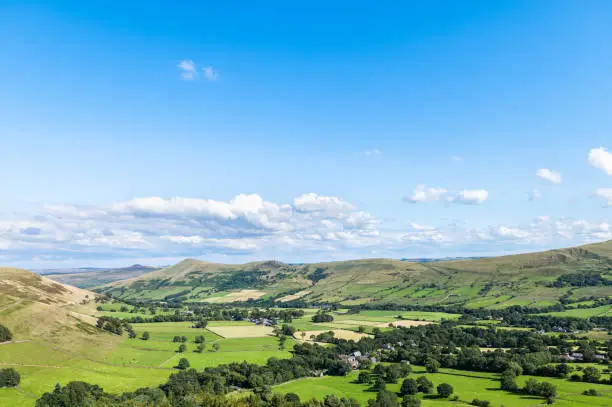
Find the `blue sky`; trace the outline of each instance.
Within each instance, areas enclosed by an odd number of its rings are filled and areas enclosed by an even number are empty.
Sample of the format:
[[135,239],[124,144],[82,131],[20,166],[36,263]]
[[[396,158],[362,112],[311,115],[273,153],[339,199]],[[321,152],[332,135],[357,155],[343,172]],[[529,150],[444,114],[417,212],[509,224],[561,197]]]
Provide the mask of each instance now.
[[136,2],[4,1],[0,7],[0,137],[3,198],[0,202],[0,263],[28,267],[88,265],[162,264],[188,256],[229,263],[274,257],[288,262],[368,257],[425,257],[504,254],[612,239],[612,120],[612,6],[609,2],[537,1],[310,2],[299,6],[281,2],[155,2],[144,8]]

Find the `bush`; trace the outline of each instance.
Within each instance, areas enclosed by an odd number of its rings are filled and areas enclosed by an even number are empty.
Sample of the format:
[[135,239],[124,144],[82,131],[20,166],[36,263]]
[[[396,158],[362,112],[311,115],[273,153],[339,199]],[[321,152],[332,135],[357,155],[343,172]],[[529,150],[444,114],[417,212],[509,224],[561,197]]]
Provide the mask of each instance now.
[[6,327],[4,325],[0,324],[0,342],[3,342],[12,340],[12,334],[10,330]]
[[596,390],[591,388],[586,390],[582,393],[583,395],[592,396],[599,396],[599,394]]
[[402,398],[401,405],[403,407],[420,407],[421,405],[421,400],[417,397],[414,395],[406,395]]
[[361,384],[369,383],[371,377],[369,372],[365,371],[361,371],[358,376],[357,378],[357,382]]
[[437,392],[439,396],[443,398],[447,398],[451,396],[453,394],[454,390],[452,386],[450,384],[446,383],[442,383],[437,386]]
[[473,399],[471,403],[471,405],[472,405],[480,407],[490,407],[491,404],[490,401],[486,400]]
[[17,386],[20,382],[20,374],[13,368],[6,368],[0,370],[0,387],[13,387]]
[[146,332],[143,332],[142,336],[142,340],[149,340],[150,336],[149,332],[148,331],[144,331]]

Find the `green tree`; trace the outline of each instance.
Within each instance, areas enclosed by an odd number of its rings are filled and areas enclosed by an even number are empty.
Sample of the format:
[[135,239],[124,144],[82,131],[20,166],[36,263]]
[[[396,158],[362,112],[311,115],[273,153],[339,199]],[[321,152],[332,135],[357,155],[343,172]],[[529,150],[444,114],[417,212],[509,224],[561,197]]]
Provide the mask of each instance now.
[[142,340],[146,340],[145,341],[150,339],[150,335],[148,331],[144,331],[146,332],[143,332],[142,336]]
[[286,393],[284,397],[284,399],[286,402],[296,404],[300,402],[300,399],[298,395],[294,393]]
[[194,351],[194,352],[198,353],[202,353],[204,351],[206,344],[204,343],[200,343],[196,348]]
[[402,383],[400,390],[400,395],[404,396],[407,395],[414,395],[418,393],[418,385],[415,379],[411,378],[406,378]]
[[442,383],[437,386],[437,392],[439,396],[443,398],[447,398],[451,395],[453,394],[454,390],[452,386],[450,384],[446,383]]
[[583,380],[586,382],[593,383],[597,383],[599,380],[601,376],[601,371],[595,367],[589,366],[590,367],[586,367],[583,371]]
[[396,394],[385,389],[381,389],[378,393],[375,400],[368,400],[368,407],[398,407],[398,400]]
[[181,344],[180,346],[179,344],[178,352],[180,353],[184,353],[187,349],[186,345],[185,344]]
[[507,369],[502,372],[500,379],[501,385],[501,389],[512,392],[518,391],[518,386],[516,382],[516,376],[513,370]]
[[435,373],[439,372],[440,364],[436,359],[430,358],[425,362],[425,367],[427,372],[430,373]]
[[357,378],[357,382],[362,384],[369,383],[371,378],[371,376],[369,372],[367,371],[360,371]]
[[0,369],[0,387],[16,387],[20,382],[21,377],[19,373],[13,368],[6,368],[4,369]]
[[190,365],[189,361],[185,358],[181,358],[178,363],[177,368],[181,370],[184,370],[190,367]]
[[5,326],[1,324],[0,325],[0,342],[4,342],[12,340],[13,337],[11,331]]
[[217,343],[214,343],[213,346],[213,348],[215,352],[219,351],[220,347],[221,346]]
[[401,407],[420,407],[421,405],[421,401],[417,396],[408,394],[408,395],[403,396],[401,403]]
[[434,385],[433,384],[427,377],[423,376],[420,376],[416,379],[418,391],[427,394],[429,394],[433,392]]

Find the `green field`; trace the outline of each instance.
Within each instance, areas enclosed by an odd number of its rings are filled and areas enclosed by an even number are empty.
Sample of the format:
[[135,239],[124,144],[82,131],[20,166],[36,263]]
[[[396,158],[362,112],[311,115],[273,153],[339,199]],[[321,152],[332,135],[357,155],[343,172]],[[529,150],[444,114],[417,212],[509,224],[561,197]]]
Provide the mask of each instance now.
[[605,305],[601,306],[592,308],[581,308],[571,309],[559,312],[554,312],[544,314],[549,315],[561,317],[567,317],[586,318],[598,316],[612,316],[612,305]]
[[[271,357],[284,358],[291,358],[290,350],[296,342],[292,339],[288,339],[283,350],[279,349],[279,340],[272,336],[249,338],[222,338],[207,329],[193,329],[190,322],[132,324],[140,339],[141,334],[146,331],[150,333],[150,339],[146,341],[139,339],[128,339],[125,335],[121,340],[110,352],[89,352],[87,356],[56,347],[52,344],[41,341],[30,341],[19,343],[11,343],[0,346],[0,367],[15,367],[22,377],[19,389],[0,389],[0,405],[32,406],[35,399],[46,391],[50,391],[56,383],[66,384],[70,381],[79,380],[97,384],[110,392],[116,393],[133,390],[139,387],[154,386],[165,382],[180,358],[184,357],[188,359],[192,367],[199,368],[244,361],[263,364]],[[251,329],[254,325],[247,322],[215,321],[212,326]],[[173,336],[187,336],[187,351],[183,353],[177,352],[179,344],[172,342]],[[206,348],[202,353],[195,353],[196,345],[194,341],[196,335],[204,335]],[[213,344],[219,344],[219,351],[213,350]]]
[[[520,407],[529,407],[543,404],[543,399],[509,393],[499,389],[499,379],[495,374],[444,369],[435,374],[427,374],[423,368],[414,366],[412,376],[423,375],[427,376],[436,386],[441,383],[447,383],[452,386],[460,399],[455,402],[437,398],[433,396],[425,396],[422,401],[422,406],[449,406],[468,405],[475,398],[491,401],[493,406]],[[321,398],[327,394],[335,394],[341,397],[353,397],[365,405],[369,399],[375,398],[376,393],[371,391],[368,385],[356,383],[357,372],[353,372],[345,377],[333,377],[311,378],[301,379],[279,385],[274,388],[275,392],[287,393],[291,392],[299,395],[301,399]],[[612,406],[612,388],[607,385],[570,382],[566,380],[539,377],[535,379],[548,381],[557,386],[559,400],[553,405],[563,407],[580,406]],[[596,397],[581,395],[582,391],[589,388],[594,388],[603,395]],[[395,384],[386,385],[388,390],[398,392],[402,381]],[[520,380],[525,380],[529,377],[521,377]]]

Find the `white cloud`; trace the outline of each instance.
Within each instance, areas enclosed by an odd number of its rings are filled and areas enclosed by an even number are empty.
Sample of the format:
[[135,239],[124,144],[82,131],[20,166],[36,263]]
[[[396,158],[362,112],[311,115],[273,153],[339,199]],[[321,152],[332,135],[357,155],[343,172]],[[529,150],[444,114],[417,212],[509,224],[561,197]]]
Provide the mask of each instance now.
[[539,190],[535,189],[533,189],[529,195],[529,201],[536,201],[542,199],[542,195]]
[[454,156],[451,156],[451,161],[458,162],[463,161],[464,159],[464,157],[456,155],[452,155]]
[[203,68],[203,70],[204,78],[212,82],[216,81],[218,78],[218,71],[214,70],[212,66],[208,66]]
[[181,71],[181,78],[185,80],[194,80],[197,74],[196,68],[196,64],[191,60],[182,60],[177,66]]
[[315,193],[309,193],[296,197],[293,202],[293,206],[299,211],[304,212],[331,211],[342,211],[355,209],[356,207],[343,199],[338,197],[320,196]]
[[462,204],[481,204],[488,200],[489,194],[487,190],[481,189],[475,190],[463,190],[453,197],[449,198],[449,201]]
[[424,185],[417,185],[417,186],[412,196],[404,197],[403,200],[408,202],[415,203],[424,203],[428,202],[439,201],[447,192],[447,190],[443,188],[436,188],[438,187],[429,188]]
[[562,182],[562,175],[558,172],[553,171],[547,168],[540,168],[536,173],[537,176],[550,182],[557,184],[561,184]]
[[590,150],[589,154],[588,159],[589,164],[604,171],[608,175],[612,176],[612,153],[608,152],[603,146],[599,148],[595,148]]
[[379,149],[375,148],[374,149],[366,150],[363,151],[362,154],[369,157],[372,156],[378,156],[382,154],[382,153]]
[[503,226],[504,225],[492,228],[492,232],[496,235],[503,238],[514,239],[524,239],[529,238],[531,234],[527,231],[519,228]]
[[608,206],[612,206],[612,188],[597,188],[594,195],[603,199],[607,200],[607,204]]

